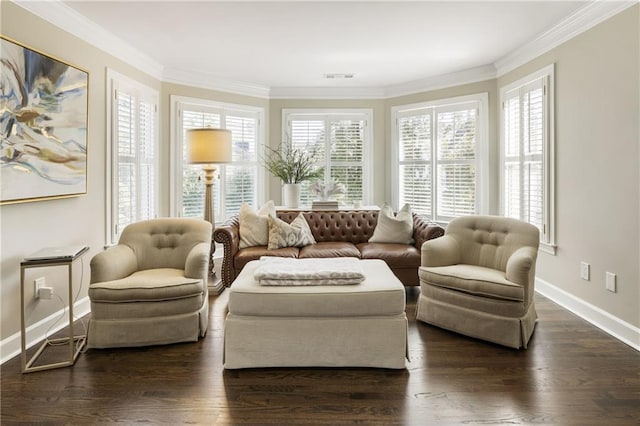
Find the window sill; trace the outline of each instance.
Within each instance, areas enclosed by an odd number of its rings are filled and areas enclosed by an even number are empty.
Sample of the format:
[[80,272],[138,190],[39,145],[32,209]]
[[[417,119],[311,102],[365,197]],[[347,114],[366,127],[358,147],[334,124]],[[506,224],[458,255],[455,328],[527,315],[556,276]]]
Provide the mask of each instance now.
[[557,249],[557,245],[544,242],[540,242],[539,245],[539,251],[555,256],[556,254]]

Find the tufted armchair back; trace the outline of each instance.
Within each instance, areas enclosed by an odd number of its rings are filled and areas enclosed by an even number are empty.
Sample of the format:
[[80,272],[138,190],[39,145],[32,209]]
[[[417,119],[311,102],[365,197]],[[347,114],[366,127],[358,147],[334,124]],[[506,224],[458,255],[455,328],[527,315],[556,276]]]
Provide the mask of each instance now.
[[535,226],[519,220],[497,216],[467,216],[454,219],[449,224],[446,229],[445,235],[454,238],[458,243],[460,256],[459,263],[474,265],[505,271],[507,266],[507,262],[514,252],[524,246],[532,247],[537,252],[539,241],[539,231]]
[[138,270],[143,270],[159,268],[167,268],[184,269],[187,256],[195,245],[202,243],[211,244],[212,228],[210,223],[197,219],[173,218],[161,218],[142,221],[128,225],[124,230],[118,244],[127,246],[132,249],[136,257],[138,265]]

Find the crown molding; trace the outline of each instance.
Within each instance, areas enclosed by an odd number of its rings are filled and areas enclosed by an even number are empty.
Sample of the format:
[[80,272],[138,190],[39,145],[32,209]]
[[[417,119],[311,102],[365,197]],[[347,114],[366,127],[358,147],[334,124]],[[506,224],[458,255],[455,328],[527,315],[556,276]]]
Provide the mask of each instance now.
[[385,87],[385,98],[397,97],[456,86],[483,81],[496,78],[496,69],[493,64],[486,65],[452,73],[439,75],[401,84],[389,86]]
[[600,23],[638,3],[636,0],[613,1],[597,0],[591,2],[534,39],[494,63],[499,77],[536,58],[565,42],[590,29]]
[[384,98],[384,89],[371,87],[271,87],[269,98],[274,99],[379,99]]
[[162,75],[162,81],[168,83],[172,83],[201,88],[260,98],[270,98],[270,88],[267,86],[220,78],[207,73],[171,68],[166,68]]
[[121,60],[159,80],[162,76],[163,66],[146,54],[134,48],[129,44],[85,17],[59,0],[45,1],[10,0],[24,9],[88,43]]

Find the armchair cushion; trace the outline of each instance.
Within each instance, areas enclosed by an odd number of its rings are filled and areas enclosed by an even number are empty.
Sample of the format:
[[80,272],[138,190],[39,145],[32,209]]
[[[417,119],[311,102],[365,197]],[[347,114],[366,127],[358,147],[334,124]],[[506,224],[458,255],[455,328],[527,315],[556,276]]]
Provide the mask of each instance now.
[[179,299],[204,294],[203,280],[194,278],[186,278],[182,270],[166,268],[154,269],[136,272],[129,276],[118,280],[90,284],[89,294],[93,302],[115,303],[145,301],[158,301]]
[[419,276],[421,280],[433,286],[459,291],[469,294],[503,300],[520,301],[524,301],[524,290],[522,286],[514,283],[506,279],[504,272],[493,269],[472,265],[459,264],[457,265],[437,267],[421,267],[419,270]]

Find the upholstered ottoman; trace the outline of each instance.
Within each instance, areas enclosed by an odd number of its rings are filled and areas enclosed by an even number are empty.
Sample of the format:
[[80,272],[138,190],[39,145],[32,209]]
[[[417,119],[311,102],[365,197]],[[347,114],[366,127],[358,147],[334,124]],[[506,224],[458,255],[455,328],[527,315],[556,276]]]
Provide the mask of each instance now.
[[383,260],[361,260],[366,279],[362,283],[353,285],[291,286],[263,286],[254,281],[254,272],[260,261],[253,261],[247,264],[230,287],[228,314],[225,322],[224,339],[224,367],[228,369],[260,367],[358,367],[405,368],[405,360],[407,353],[407,320],[405,312],[405,288]]

